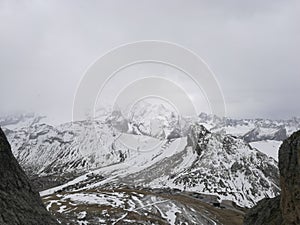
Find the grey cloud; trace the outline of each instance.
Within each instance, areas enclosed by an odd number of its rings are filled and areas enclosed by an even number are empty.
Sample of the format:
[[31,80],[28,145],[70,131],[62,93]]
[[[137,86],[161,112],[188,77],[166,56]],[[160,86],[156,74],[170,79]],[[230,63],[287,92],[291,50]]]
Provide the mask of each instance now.
[[0,5],[0,72],[1,76],[0,89],[1,112],[20,109],[48,114],[58,120],[70,120],[71,116],[73,99],[77,86],[87,67],[97,58],[116,46],[129,42],[146,39],[154,39],[174,42],[191,49],[204,59],[215,73],[223,90],[227,103],[228,115],[236,117],[256,117],[287,118],[293,116],[299,116],[300,106],[297,102],[300,91],[300,82],[298,56],[300,49],[300,31],[298,23],[300,19],[300,2],[295,0],[279,1],[195,1],[95,1],[21,1],[1,0]]

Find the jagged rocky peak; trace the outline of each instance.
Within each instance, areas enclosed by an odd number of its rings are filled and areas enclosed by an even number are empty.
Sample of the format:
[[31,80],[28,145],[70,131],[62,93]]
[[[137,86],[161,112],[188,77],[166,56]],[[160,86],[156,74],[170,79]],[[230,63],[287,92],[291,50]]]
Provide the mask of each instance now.
[[122,110],[116,109],[106,118],[106,123],[110,124],[116,129],[121,132],[133,134],[138,135],[144,135],[153,137],[161,139],[169,138],[174,138],[178,137],[182,135],[181,128],[179,122],[179,118],[180,116],[172,106],[168,105],[168,103],[146,99],[144,99],[136,103],[132,106]]
[[170,136],[174,136],[176,132],[175,130],[178,129],[179,116],[175,109],[174,109],[166,103],[158,101],[143,100],[139,102],[133,106],[128,114],[130,123],[132,124],[132,129],[135,133],[139,134],[147,135],[158,138],[166,138],[173,131],[175,132]]
[[[205,147],[205,143],[209,142],[208,141],[208,139],[207,135],[211,133],[211,132],[206,129],[203,125],[195,123],[196,124],[191,125],[188,132],[187,138],[187,142],[188,146],[191,146],[200,156],[202,149],[206,148]],[[205,140],[206,138],[206,142]]]
[[245,218],[244,225],[261,225],[265,224],[272,225],[300,225],[300,131],[297,131],[284,141],[279,150],[279,163],[280,179],[281,195],[275,198],[271,199],[264,199],[261,201],[254,207],[250,209]]
[[269,129],[258,127],[255,128],[250,131],[243,136],[243,139],[248,142],[260,141],[265,140],[271,140],[282,141],[286,139],[288,137],[287,134],[286,128],[282,126],[277,127],[279,128],[273,129]]
[[284,141],[280,148],[279,153],[279,166],[280,174],[281,196],[281,209],[283,220],[283,225],[293,225],[300,224],[300,130],[299,132],[294,133],[291,137]]
[[6,137],[1,128],[0,129],[0,175],[1,179],[0,186],[0,225],[33,225],[48,224],[46,225],[58,224],[55,219],[52,218],[45,208],[42,202],[38,193],[34,191],[27,177],[14,157],[11,151],[11,147],[6,138]]
[[206,129],[203,125],[197,123],[191,125],[187,139],[187,146],[198,156],[194,157],[189,168],[185,168],[185,172],[174,176],[174,183],[178,185],[183,185],[186,187],[197,187],[197,191],[217,194],[225,199],[232,200],[243,206],[251,206],[266,196],[273,197],[279,194],[279,173],[276,161],[259,151],[253,148],[247,143],[241,139],[230,135],[211,132]]

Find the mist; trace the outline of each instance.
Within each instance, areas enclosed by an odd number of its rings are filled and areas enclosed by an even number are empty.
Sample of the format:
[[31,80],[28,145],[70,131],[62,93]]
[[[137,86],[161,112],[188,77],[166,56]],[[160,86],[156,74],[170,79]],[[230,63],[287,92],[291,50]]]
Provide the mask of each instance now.
[[[231,1],[212,3],[208,1],[113,1],[21,1],[1,0],[0,5],[0,72],[1,76],[0,89],[0,113],[8,113],[16,111],[27,111],[45,115],[56,121],[70,121],[72,117],[72,110],[75,93],[79,84],[87,69],[95,60],[112,49],[127,43],[143,40],[160,40],[175,43],[190,49],[202,58],[214,73],[222,90],[225,99],[227,116],[239,118],[252,118],[256,117],[282,119],[299,116],[300,106],[297,101],[300,94],[300,83],[298,55],[300,51],[300,5],[299,1],[253,1],[249,2]],[[181,83],[185,82],[184,78],[176,82]]]

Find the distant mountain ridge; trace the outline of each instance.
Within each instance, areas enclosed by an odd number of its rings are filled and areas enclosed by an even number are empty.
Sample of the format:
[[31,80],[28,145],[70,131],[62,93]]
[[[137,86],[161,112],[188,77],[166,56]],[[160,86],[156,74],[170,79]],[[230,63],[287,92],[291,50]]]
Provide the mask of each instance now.
[[[13,153],[25,170],[32,174],[41,176],[59,174],[72,173],[80,175],[91,170],[99,170],[99,174],[114,178],[115,184],[120,186],[123,181],[129,185],[145,185],[162,188],[168,186],[181,189],[215,194],[223,198],[232,200],[241,205],[250,206],[265,196],[274,197],[279,193],[277,162],[263,153],[265,149],[260,149],[260,146],[272,146],[272,152],[284,135],[288,135],[291,131],[300,127],[299,119],[276,121],[258,119],[248,120],[238,120],[223,118],[202,113],[197,118],[185,118],[175,114],[169,109],[161,107],[152,107],[148,113],[146,109],[135,111],[135,116],[126,118],[119,110],[107,114],[102,120],[93,120],[79,121],[53,126],[37,122],[25,127],[10,129],[6,128],[4,130],[11,142]],[[125,169],[129,164],[135,168],[140,165],[138,169],[132,170]],[[160,122],[152,126],[153,117]],[[136,180],[135,184],[128,183],[129,180]],[[248,185],[241,186],[243,182]],[[130,171],[124,174],[122,171]],[[261,152],[251,146],[258,148]]]
[[35,124],[41,123],[41,121],[46,117],[44,116],[37,115],[33,113],[16,113],[14,114],[4,115],[0,115],[0,126],[11,130],[18,129],[23,127],[27,127],[31,126]]

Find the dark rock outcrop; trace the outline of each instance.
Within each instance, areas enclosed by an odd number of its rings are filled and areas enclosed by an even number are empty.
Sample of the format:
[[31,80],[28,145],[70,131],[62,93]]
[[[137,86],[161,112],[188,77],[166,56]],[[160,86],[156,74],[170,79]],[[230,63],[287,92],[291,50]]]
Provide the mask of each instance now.
[[0,175],[1,179],[0,186],[0,225],[50,225],[58,224],[55,219],[51,217],[51,216],[45,208],[42,202],[38,193],[34,191],[27,177],[14,157],[11,151],[11,148],[3,132],[0,127]]
[[300,130],[299,132],[294,133],[291,137],[284,141],[280,148],[279,153],[279,166],[280,174],[281,196],[281,202],[280,206],[284,222],[282,223],[285,225],[300,225]]
[[276,197],[272,199],[264,199],[260,201],[257,205],[249,210],[245,217],[244,225],[261,225],[265,224],[272,225],[300,225],[300,131],[293,133],[289,138],[284,141],[279,150],[279,165],[280,177],[281,195]]
[[280,208],[280,196],[278,196],[274,198],[267,198],[263,199],[257,203],[257,205],[250,209],[246,215],[246,217],[244,223],[246,225],[281,225],[282,223],[282,218]]

